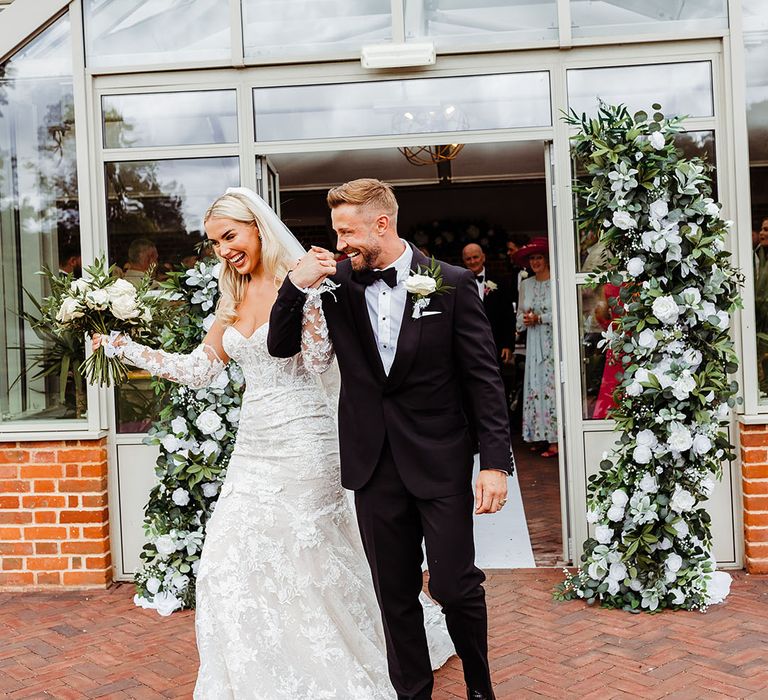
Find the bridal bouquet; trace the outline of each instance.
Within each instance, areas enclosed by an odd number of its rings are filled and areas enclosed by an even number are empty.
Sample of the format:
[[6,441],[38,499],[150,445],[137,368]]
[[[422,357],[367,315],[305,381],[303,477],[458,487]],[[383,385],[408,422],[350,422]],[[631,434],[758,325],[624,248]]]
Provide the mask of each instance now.
[[[90,335],[95,333],[114,336],[121,332],[130,333],[133,338],[151,335],[159,299],[157,292],[149,291],[152,283],[150,273],[146,274],[138,288],[129,282],[115,275],[115,266],[107,267],[106,260],[97,258],[93,265],[85,269],[88,277],[75,279],[70,275],[57,274],[47,269],[42,271],[49,281],[51,293],[42,303],[41,308],[54,333],[71,332]],[[100,346],[82,363],[80,370],[89,383],[107,386],[124,382],[127,377],[126,367],[110,346]]]

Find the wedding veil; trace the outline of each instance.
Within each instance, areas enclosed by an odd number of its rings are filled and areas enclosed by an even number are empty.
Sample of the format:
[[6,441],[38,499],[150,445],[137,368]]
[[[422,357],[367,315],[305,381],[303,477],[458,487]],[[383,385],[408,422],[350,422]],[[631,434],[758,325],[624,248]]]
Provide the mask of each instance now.
[[[232,194],[241,196],[251,204],[257,213],[259,225],[267,227],[279,241],[286,251],[290,260],[294,262],[305,255],[306,251],[299,241],[277,215],[264,199],[249,188],[241,187],[229,187],[224,194]],[[338,401],[340,389],[340,375],[337,361],[334,359],[332,364],[318,379],[325,394],[328,403],[335,413],[338,408]]]

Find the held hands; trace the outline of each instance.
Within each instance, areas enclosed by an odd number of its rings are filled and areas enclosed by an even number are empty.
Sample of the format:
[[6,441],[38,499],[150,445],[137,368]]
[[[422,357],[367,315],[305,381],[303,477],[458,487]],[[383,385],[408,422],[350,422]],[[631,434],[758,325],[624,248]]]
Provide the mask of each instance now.
[[532,311],[526,311],[523,316],[523,322],[526,327],[534,326],[540,323],[540,316]]
[[491,469],[482,469],[476,481],[475,514],[497,513],[503,507],[506,502],[507,494],[507,473],[499,470]]
[[97,333],[94,333],[91,338],[91,342],[92,350],[95,351],[102,346],[106,347],[110,345],[115,348],[119,348],[126,344],[126,339],[123,334],[119,334],[112,338],[110,336]]
[[333,254],[325,249],[317,246],[313,246],[300,260],[290,273],[291,281],[299,288],[317,287],[329,276],[336,273],[336,263]]

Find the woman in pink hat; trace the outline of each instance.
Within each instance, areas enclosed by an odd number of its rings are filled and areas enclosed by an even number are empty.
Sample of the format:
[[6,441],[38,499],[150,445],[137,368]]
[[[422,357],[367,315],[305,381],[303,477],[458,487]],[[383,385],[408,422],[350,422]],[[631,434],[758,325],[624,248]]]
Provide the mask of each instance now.
[[535,444],[544,442],[547,446],[542,453],[542,457],[555,457],[558,453],[556,395],[552,323],[552,305],[548,244],[547,237],[536,237],[514,254],[515,263],[521,267],[529,266],[535,275],[521,281],[517,314],[517,331],[527,330],[522,431],[524,441]]

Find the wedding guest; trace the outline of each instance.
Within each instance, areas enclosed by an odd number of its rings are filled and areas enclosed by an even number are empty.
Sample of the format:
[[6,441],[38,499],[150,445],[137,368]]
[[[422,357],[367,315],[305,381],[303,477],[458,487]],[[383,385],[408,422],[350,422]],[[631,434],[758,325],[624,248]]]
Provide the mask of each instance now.
[[556,394],[552,324],[552,308],[548,242],[546,237],[537,237],[515,253],[514,260],[518,266],[530,266],[534,275],[522,280],[517,315],[517,330],[527,330],[526,347],[526,363],[524,381],[523,425],[522,436],[526,443],[547,443],[546,449],[540,454],[544,457],[555,457],[558,453]]
[[519,267],[514,260],[514,254],[531,240],[526,234],[516,233],[509,235],[506,244],[506,252],[510,267],[510,273],[512,280],[511,290],[512,300],[516,308],[519,296],[519,290],[520,282],[528,275],[528,271],[524,268]]
[[125,267],[124,278],[136,287],[139,286],[147,271],[153,266],[157,266],[158,256],[157,248],[153,242],[146,238],[137,238],[132,241],[128,250],[128,263]]
[[68,244],[62,247],[59,257],[59,264],[58,268],[60,274],[65,275],[71,274],[75,277],[80,277],[82,273],[82,260],[79,246],[72,244]]

